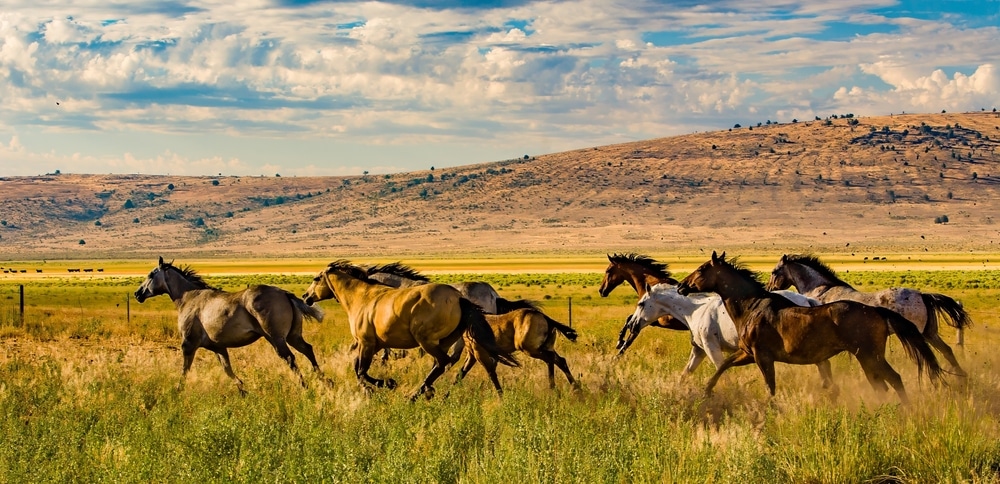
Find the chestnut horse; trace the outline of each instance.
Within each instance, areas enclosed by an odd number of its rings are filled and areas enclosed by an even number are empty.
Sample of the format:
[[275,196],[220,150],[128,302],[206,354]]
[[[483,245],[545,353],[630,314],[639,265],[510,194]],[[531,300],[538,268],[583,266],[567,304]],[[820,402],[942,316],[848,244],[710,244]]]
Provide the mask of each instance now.
[[833,270],[814,256],[804,255],[783,255],[771,274],[767,289],[785,289],[793,285],[801,292],[823,302],[829,302],[847,299],[894,310],[914,323],[930,345],[942,354],[957,375],[964,377],[966,373],[960,366],[952,350],[941,337],[939,332],[938,315],[944,316],[943,320],[957,329],[959,346],[964,342],[963,329],[972,325],[971,318],[958,302],[946,295],[922,292],[908,288],[890,288],[875,292],[862,292],[840,279]]
[[307,305],[295,295],[277,287],[265,285],[255,285],[232,294],[209,286],[193,269],[176,267],[171,263],[165,263],[160,256],[158,264],[134,293],[139,304],[151,297],[167,294],[178,309],[178,327],[182,338],[183,370],[179,389],[192,364],[197,349],[205,348],[216,353],[227,375],[234,380],[241,394],[245,394],[242,380],[233,373],[227,348],[246,346],[262,337],[270,343],[281,358],[286,361],[304,386],[305,382],[295,363],[295,358],[289,348],[293,347],[307,357],[316,372],[321,373],[312,348],[302,337],[303,317],[321,321],[324,315],[319,309]]
[[424,394],[430,399],[434,393],[433,384],[449,366],[450,360],[447,351],[457,340],[464,337],[469,348],[484,365],[498,393],[502,395],[502,389],[496,376],[495,367],[498,362],[511,366],[520,366],[510,353],[497,347],[496,340],[481,308],[462,296],[458,290],[448,285],[431,283],[405,288],[394,288],[368,279],[367,270],[341,260],[333,262],[315,277],[303,297],[307,304],[333,298],[341,303],[347,313],[356,351],[355,370],[359,381],[379,387],[395,388],[396,384],[392,379],[377,379],[368,375],[373,356],[379,350],[385,348],[409,349],[419,347],[434,358],[435,363],[417,391],[411,395],[411,401]]
[[763,375],[771,396],[775,394],[775,362],[795,364],[816,364],[844,351],[851,353],[859,362],[871,386],[877,390],[885,391],[887,382],[896,391],[901,401],[908,402],[901,377],[885,360],[885,350],[890,328],[897,334],[907,355],[915,361],[920,372],[926,367],[933,382],[940,382],[942,372],[934,354],[914,324],[894,311],[847,300],[838,301],[814,307],[797,306],[785,298],[768,292],[753,272],[713,253],[711,259],[700,266],[677,286],[678,293],[685,295],[695,292],[716,292],[721,296],[739,334],[739,349],[725,360],[707,384],[705,392],[710,393],[720,376],[730,367],[756,363]]
[[[607,256],[610,263],[606,269],[599,290],[600,297],[607,297],[613,289],[626,282],[634,289],[640,298],[645,295],[648,287],[663,283],[674,285],[678,283],[672,276],[666,263],[660,263],[647,256],[633,253],[614,254]],[[649,324],[653,326],[676,330],[687,331],[688,327],[668,314]],[[620,331],[616,347],[621,355],[626,346],[625,338],[628,325],[626,324]]]
[[[578,389],[578,384],[574,379],[565,359],[555,351],[554,346],[557,331],[571,341],[576,341],[577,333],[573,328],[554,320],[532,305],[530,309],[519,309],[499,315],[486,314],[486,319],[491,327],[499,348],[507,352],[522,351],[534,358],[544,361],[548,368],[549,388],[555,388],[554,369],[557,365],[573,387]],[[476,363],[477,358],[473,351],[466,350],[467,358],[459,372],[458,380],[461,380]]]

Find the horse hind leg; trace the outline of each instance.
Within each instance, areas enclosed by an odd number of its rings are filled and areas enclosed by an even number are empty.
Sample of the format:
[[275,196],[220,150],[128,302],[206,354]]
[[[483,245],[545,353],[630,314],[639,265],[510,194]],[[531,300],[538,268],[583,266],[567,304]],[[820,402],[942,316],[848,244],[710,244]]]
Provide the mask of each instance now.
[[219,360],[226,374],[235,382],[241,396],[245,396],[247,393],[244,387],[243,381],[235,374],[232,368],[227,348],[207,348],[216,353]]
[[924,336],[927,343],[940,352],[948,362],[955,374],[963,378],[967,377],[967,373],[962,369],[955,356],[953,351],[949,345],[941,339],[940,334],[936,332],[925,332]]
[[903,404],[908,404],[908,399],[900,375],[893,369],[885,359],[876,355],[859,355],[856,356],[870,384],[874,389],[882,391],[887,391],[890,385],[896,392]]
[[821,380],[823,389],[829,391],[833,399],[839,394],[839,389],[835,383],[833,382],[832,369],[830,360],[825,360],[816,364]]
[[[445,349],[438,346],[420,344],[421,346],[434,360],[434,364],[431,370],[425,378],[421,386],[416,392],[411,395],[410,400],[415,401],[420,395],[425,395],[427,399],[432,398],[435,392],[433,384],[444,372],[449,367],[451,360]],[[481,361],[486,368],[489,369],[487,361]]]
[[548,367],[548,371],[549,385],[551,389],[555,389],[554,372],[554,367],[558,366],[560,370],[564,373],[571,386],[577,391],[580,387],[579,383],[574,379],[565,359],[553,350],[542,350],[539,355],[531,355],[546,362]]
[[291,369],[298,377],[302,386],[305,387],[306,383],[304,378],[295,361],[295,357],[284,338],[276,338],[268,337],[267,340],[273,346],[279,357],[286,361]]

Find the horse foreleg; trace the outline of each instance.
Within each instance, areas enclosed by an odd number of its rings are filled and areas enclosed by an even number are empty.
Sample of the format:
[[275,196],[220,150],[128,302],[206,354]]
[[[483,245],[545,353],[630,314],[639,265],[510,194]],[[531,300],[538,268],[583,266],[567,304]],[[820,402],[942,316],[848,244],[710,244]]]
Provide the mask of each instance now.
[[754,359],[763,376],[771,397],[775,396],[776,389],[776,385],[774,361],[770,355],[765,355],[757,352]]
[[[705,350],[697,346],[692,344],[692,347],[687,365],[683,368],[681,376],[684,377],[693,373],[707,355]],[[717,361],[714,354],[712,360],[716,366],[721,364],[725,359],[720,350]]]
[[245,396],[247,392],[244,388],[243,381],[238,377],[237,377],[232,369],[228,351],[226,348],[208,348],[212,351],[215,352],[225,372],[236,384],[241,396]]
[[754,362],[754,357],[741,349],[740,349],[725,359],[710,379],[706,386],[705,391],[706,396],[711,395],[713,389],[722,374],[731,367],[736,366],[742,366],[750,364]]
[[376,379],[367,374],[371,365],[375,352],[375,348],[367,345],[361,344],[358,348],[358,355],[356,361],[355,368],[358,379],[362,383],[366,382],[377,387],[384,387],[390,389],[396,388],[396,382],[392,379]]

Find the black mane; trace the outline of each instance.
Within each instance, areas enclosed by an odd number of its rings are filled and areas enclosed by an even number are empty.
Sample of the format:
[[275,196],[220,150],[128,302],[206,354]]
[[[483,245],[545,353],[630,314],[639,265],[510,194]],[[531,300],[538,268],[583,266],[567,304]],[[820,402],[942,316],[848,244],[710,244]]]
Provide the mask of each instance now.
[[786,256],[786,262],[793,262],[803,265],[812,269],[818,273],[825,279],[833,282],[832,286],[841,286],[850,287],[849,284],[839,278],[834,270],[820,260],[815,256],[807,254],[805,255],[790,255]]
[[616,253],[608,256],[610,261],[614,263],[634,263],[642,266],[654,273],[658,277],[662,279],[672,278],[672,275],[668,268],[668,264],[659,262],[645,255],[633,253],[626,253],[620,254]]
[[163,269],[169,268],[176,271],[189,282],[194,285],[199,289],[218,289],[208,284],[194,269],[189,266],[178,267],[173,265],[172,263],[163,263]]
[[352,277],[364,281],[371,282],[368,277],[368,272],[364,269],[355,265],[349,261],[342,259],[329,263],[326,272],[328,273],[335,270],[345,272]]
[[417,271],[399,262],[394,262],[392,263],[372,266],[368,268],[366,274],[369,276],[381,273],[394,275],[398,277],[415,281],[430,282],[430,279]]
[[762,291],[766,291],[765,286],[760,279],[760,273],[750,269],[742,262],[737,258],[735,257],[729,260],[721,260],[721,262],[728,265],[735,270],[738,276],[751,282]]

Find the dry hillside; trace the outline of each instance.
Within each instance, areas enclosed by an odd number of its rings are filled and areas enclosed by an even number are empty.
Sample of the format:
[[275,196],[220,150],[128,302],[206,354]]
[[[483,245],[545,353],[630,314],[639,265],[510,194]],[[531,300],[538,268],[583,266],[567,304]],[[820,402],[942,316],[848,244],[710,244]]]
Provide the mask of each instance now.
[[1000,117],[992,111],[956,114],[914,114],[861,118],[844,116],[782,124],[769,124],[586,149],[501,162],[399,174],[346,177],[212,177],[69,175],[0,178],[0,246],[3,258],[148,257],[152,254],[185,255],[387,257],[442,254],[653,252],[707,249],[739,251],[997,251],[1000,166],[995,150],[1000,142]]

